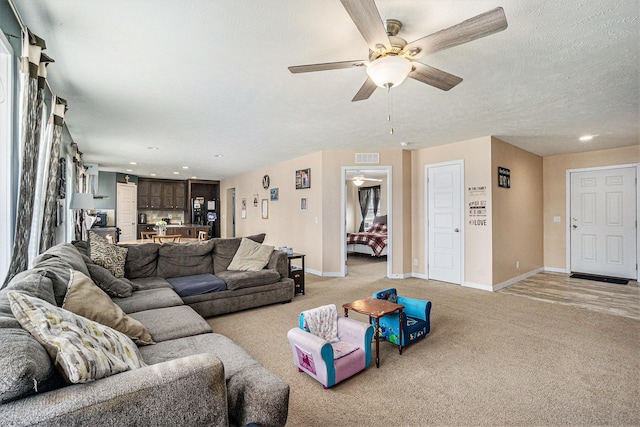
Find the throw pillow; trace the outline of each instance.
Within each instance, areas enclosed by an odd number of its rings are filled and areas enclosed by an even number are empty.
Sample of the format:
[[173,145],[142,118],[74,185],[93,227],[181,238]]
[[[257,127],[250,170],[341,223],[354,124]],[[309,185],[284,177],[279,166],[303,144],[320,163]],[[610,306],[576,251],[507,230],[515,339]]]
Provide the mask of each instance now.
[[250,239],[242,238],[240,245],[230,264],[227,268],[227,270],[234,271],[258,271],[264,268],[268,261],[274,249],[274,246],[262,245],[257,243]]
[[68,382],[73,383],[89,382],[125,371],[146,366],[135,344],[125,335],[108,327],[76,315],[39,299],[13,291],[8,293],[13,313],[23,326],[44,346],[57,367]]
[[147,328],[140,322],[130,317],[117,305],[112,300],[104,291],[94,284],[90,278],[78,271],[72,271],[72,276],[62,308],[106,326],[108,326],[126,335],[130,338],[137,344],[155,344]]
[[111,244],[103,237],[89,230],[90,257],[94,262],[96,264],[100,265],[110,271],[116,278],[120,278],[124,277],[124,270],[128,249],[126,248]]
[[98,286],[110,296],[123,298],[130,297],[134,289],[131,283],[125,278],[116,278],[108,269],[96,264],[88,264],[87,268],[94,283]]

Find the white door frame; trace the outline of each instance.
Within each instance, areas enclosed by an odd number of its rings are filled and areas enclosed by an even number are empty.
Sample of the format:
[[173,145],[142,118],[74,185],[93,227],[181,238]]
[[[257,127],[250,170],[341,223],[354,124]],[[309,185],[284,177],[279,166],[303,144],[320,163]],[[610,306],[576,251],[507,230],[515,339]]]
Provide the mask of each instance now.
[[465,279],[465,226],[466,219],[465,212],[465,198],[464,159],[458,160],[424,165],[424,210],[425,214],[424,219],[425,229],[424,240],[424,258],[423,262],[425,267],[425,277],[429,279],[429,202],[429,195],[428,193],[429,187],[428,183],[429,169],[438,167],[456,165],[460,165],[460,206],[461,210],[460,215],[461,220],[460,229],[460,237],[461,241],[460,248],[460,285],[465,285]]
[[12,145],[14,129],[13,123],[18,114],[14,99],[14,63],[13,50],[4,33],[0,32],[0,54],[2,61],[0,68],[2,75],[0,82],[3,86],[2,90],[4,97],[0,101],[0,119],[6,124],[0,132],[0,156],[2,160],[0,176],[0,235],[5,236],[0,243],[0,277],[4,278],[9,268],[14,238],[14,222],[15,204],[14,195],[18,193],[13,191],[13,177],[20,175],[12,167]]
[[[635,167],[636,169],[636,194],[638,194],[638,178],[640,178],[640,163],[628,164],[605,166],[585,168],[571,169],[566,169],[566,200],[565,223],[566,254],[565,269],[565,273],[571,273],[571,235],[570,230],[571,224],[570,220],[571,204],[571,174],[578,172],[585,172],[607,170]],[[640,232],[638,226],[638,221],[640,217],[640,197],[636,196],[636,244],[640,243]],[[640,266],[640,250],[636,250],[636,264]],[[636,280],[640,280],[640,270],[636,269]]]
[[387,249],[387,277],[392,279],[392,256],[393,224],[392,201],[393,197],[392,186],[392,166],[383,166],[362,165],[358,166],[343,166],[341,169],[341,180],[342,184],[341,199],[341,212],[340,216],[341,220],[340,232],[341,248],[341,262],[340,277],[345,277],[347,272],[346,265],[346,209],[347,171],[372,170],[381,170],[386,171],[387,187],[387,222],[388,226]]

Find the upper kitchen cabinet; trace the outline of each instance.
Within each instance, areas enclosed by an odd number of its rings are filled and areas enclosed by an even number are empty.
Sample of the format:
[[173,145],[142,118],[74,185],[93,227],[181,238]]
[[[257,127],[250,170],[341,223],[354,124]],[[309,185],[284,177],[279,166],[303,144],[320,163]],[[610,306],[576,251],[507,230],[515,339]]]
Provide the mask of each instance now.
[[148,179],[140,178],[138,184],[138,209],[153,210],[185,210],[186,206],[186,181]]
[[184,210],[186,206],[185,187],[185,181],[163,181],[162,198],[162,209],[173,210]]

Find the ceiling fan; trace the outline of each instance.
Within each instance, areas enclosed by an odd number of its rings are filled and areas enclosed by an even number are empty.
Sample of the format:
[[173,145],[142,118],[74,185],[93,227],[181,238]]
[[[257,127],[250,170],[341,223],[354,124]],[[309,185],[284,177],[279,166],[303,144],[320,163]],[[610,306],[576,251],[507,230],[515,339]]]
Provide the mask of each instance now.
[[352,100],[352,102],[368,99],[377,87],[389,88],[401,84],[407,76],[445,91],[449,90],[461,82],[461,78],[427,65],[417,60],[435,52],[462,44],[506,29],[508,24],[503,9],[499,7],[481,14],[448,28],[408,43],[398,35],[402,25],[400,21],[393,19],[388,19],[383,23],[375,4],[374,0],[341,0],[342,4],[369,46],[369,59],[294,66],[287,67],[293,73],[301,73],[366,66],[368,78]]
[[369,181],[378,182],[382,182],[383,180],[382,179],[370,178],[365,177],[362,175],[357,175],[350,179],[352,181],[355,186],[359,187],[365,183],[363,182]]

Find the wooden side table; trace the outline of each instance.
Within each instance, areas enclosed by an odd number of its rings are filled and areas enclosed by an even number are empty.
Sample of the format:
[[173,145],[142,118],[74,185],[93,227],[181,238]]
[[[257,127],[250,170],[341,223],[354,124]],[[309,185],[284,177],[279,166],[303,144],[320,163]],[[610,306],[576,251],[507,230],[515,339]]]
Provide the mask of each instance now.
[[[293,279],[295,283],[295,294],[300,294],[305,295],[305,254],[297,253],[288,254],[288,265],[289,277]],[[301,267],[292,266],[291,261],[294,259],[301,259]]]
[[[372,319],[375,319],[374,333],[376,345],[376,367],[379,368],[379,319],[384,316],[398,311],[400,320],[402,318],[404,306],[399,304],[394,303],[384,300],[370,297],[365,299],[359,300],[349,303],[343,304],[344,313],[345,317],[348,317],[348,310],[350,309],[359,313],[364,314],[369,316],[369,322],[370,324]],[[399,335],[399,342],[398,347],[400,355],[402,355],[402,328],[400,328]]]

